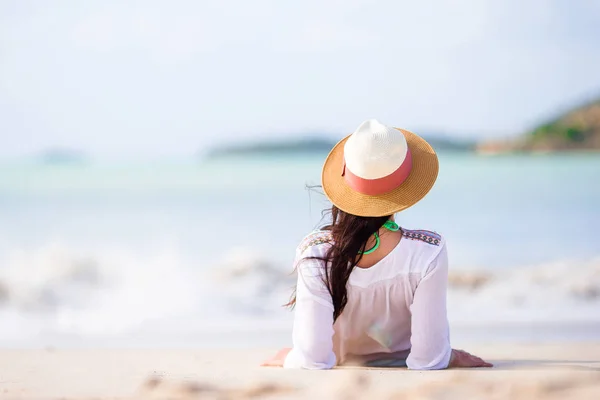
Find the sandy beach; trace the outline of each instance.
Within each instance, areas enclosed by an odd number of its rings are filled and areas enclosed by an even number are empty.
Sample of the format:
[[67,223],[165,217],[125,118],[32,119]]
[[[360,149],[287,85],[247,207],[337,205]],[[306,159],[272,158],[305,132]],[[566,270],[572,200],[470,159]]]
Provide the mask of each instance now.
[[276,349],[235,350],[122,350],[90,349],[64,350],[56,349],[34,350],[1,350],[0,355],[0,399],[106,399],[110,398],[137,399],[155,398],[194,399],[248,399],[261,398],[284,399],[356,399],[369,398],[392,399],[454,399],[475,398],[498,399],[600,399],[600,342],[587,343],[525,344],[479,345],[468,349],[496,364],[494,369],[430,371],[409,371],[405,369],[386,369],[351,367],[341,367],[331,371],[308,371],[258,367],[259,363]]

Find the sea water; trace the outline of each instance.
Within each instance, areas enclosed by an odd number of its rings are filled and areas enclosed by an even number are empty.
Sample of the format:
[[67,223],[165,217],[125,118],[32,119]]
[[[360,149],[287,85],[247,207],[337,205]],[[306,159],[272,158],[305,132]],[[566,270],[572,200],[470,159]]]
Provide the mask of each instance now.
[[[196,341],[209,342],[242,334],[249,342],[266,336],[247,332],[289,331],[292,315],[281,308],[294,281],[291,271],[296,244],[321,222],[321,211],[329,205],[319,189],[307,190],[305,185],[319,185],[323,154],[311,156],[265,157],[231,157],[212,160],[167,160],[152,162],[98,162],[52,165],[28,161],[0,162],[0,345],[15,345],[135,341],[150,346]],[[600,320],[600,240],[597,230],[600,223],[600,156],[593,154],[483,156],[465,153],[441,153],[439,180],[428,196],[417,205],[397,215],[397,222],[404,228],[436,230],[447,238],[451,271],[492,272],[493,281],[472,292],[450,289],[449,313],[451,320],[492,324],[541,320],[549,323],[577,319],[577,323]],[[600,331],[592,330],[592,337],[600,337]]]

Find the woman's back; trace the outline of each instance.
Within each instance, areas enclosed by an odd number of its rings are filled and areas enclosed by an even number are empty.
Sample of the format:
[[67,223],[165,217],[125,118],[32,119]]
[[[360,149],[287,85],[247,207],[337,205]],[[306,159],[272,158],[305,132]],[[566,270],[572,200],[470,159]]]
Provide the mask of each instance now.
[[[356,360],[362,362],[381,358],[387,354],[399,359],[407,359],[408,366],[417,369],[439,368],[443,364],[447,365],[451,352],[445,315],[445,305],[447,270],[447,259],[444,240],[440,235],[427,231],[399,230],[397,239],[393,234],[381,236],[381,247],[369,257],[378,261],[373,264],[365,263],[368,267],[359,266],[353,269],[347,283],[348,300],[343,312],[333,324],[331,297],[324,282],[326,264],[318,259],[324,257],[332,244],[332,238],[328,231],[317,231],[307,236],[297,249],[298,282],[297,291],[297,301],[313,305],[306,314],[306,320],[297,314],[294,329],[294,341],[306,342],[306,347],[297,344],[286,361],[286,367],[329,368],[335,364]],[[315,346],[314,337],[322,338],[331,336],[331,345]],[[419,343],[428,343],[420,351]],[[395,247],[385,247],[396,242]],[[309,325],[308,320],[317,322]]]

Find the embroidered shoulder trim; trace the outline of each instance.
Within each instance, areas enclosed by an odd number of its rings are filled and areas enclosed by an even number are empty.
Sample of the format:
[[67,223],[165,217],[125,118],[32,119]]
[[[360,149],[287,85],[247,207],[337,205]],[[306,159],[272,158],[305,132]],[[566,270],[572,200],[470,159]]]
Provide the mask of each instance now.
[[319,245],[324,243],[328,243],[332,241],[331,231],[327,231],[319,230],[320,231],[315,231],[306,236],[302,241],[298,247],[300,254],[310,247]]
[[402,235],[408,239],[415,240],[419,240],[427,243],[432,245],[439,246],[442,238],[438,233],[430,231],[424,230],[408,230],[402,229]]

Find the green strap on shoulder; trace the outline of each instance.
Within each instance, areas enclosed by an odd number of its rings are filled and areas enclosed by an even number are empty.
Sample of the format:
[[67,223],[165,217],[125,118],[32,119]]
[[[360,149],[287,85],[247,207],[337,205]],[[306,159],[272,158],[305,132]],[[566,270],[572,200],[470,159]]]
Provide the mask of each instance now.
[[364,255],[370,254],[377,250],[380,244],[380,240],[379,236],[377,232],[374,233],[374,234],[376,242],[374,246],[370,249],[363,252],[358,252]]
[[391,231],[397,231],[400,229],[397,223],[393,221],[389,220],[384,223],[384,225],[382,226]]
[[[376,241],[374,246],[370,249],[363,252],[359,252],[359,254],[367,255],[372,253],[378,249],[380,245],[380,238],[377,232],[374,233],[375,241]],[[393,222],[395,221],[387,220],[382,226],[390,231],[397,231],[400,229],[397,223]]]

